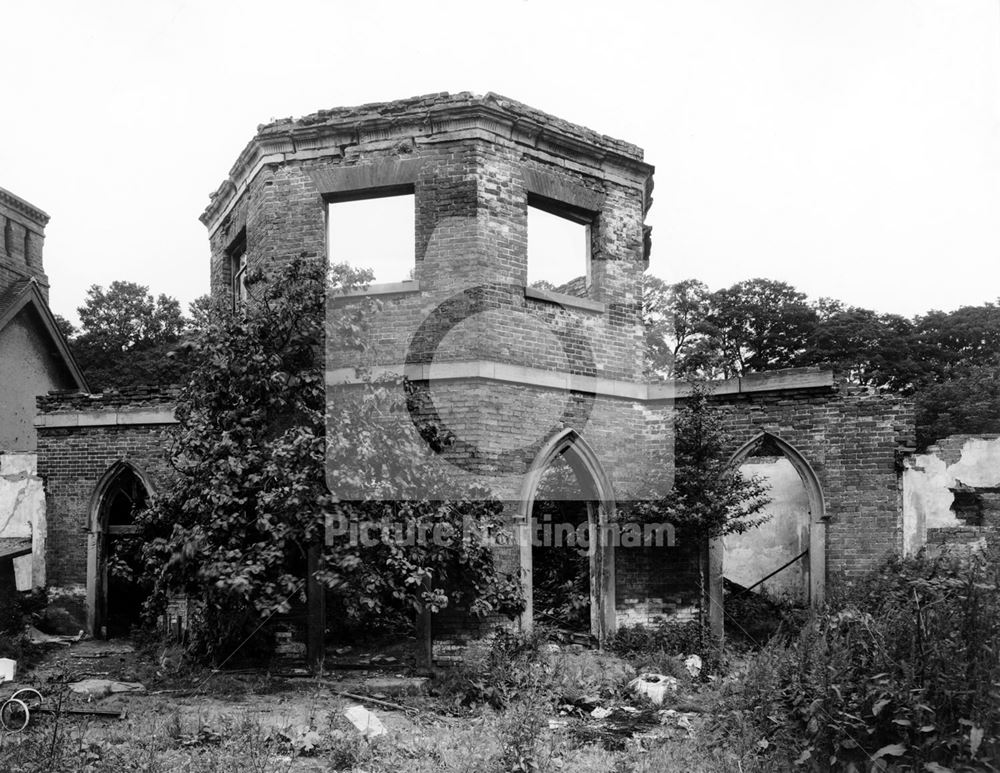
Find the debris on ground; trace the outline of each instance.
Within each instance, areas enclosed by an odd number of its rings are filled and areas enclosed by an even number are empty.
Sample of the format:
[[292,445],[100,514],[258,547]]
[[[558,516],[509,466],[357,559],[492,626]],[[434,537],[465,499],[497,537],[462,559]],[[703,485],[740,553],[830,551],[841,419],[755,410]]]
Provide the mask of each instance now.
[[7,681],[13,681],[15,677],[17,668],[17,661],[9,658],[0,658],[0,683]]
[[692,722],[695,714],[691,713],[681,712],[671,709],[665,709],[658,712],[662,724],[677,727],[686,731],[689,735],[693,735],[694,729]]
[[702,659],[697,654],[693,654],[684,659],[684,665],[688,672],[692,678],[697,678],[702,670],[703,664]]
[[604,719],[612,715],[614,710],[607,708],[598,706],[591,711],[590,716],[595,719]]
[[91,678],[68,684],[70,690],[91,700],[102,698],[112,694],[128,692],[144,692],[146,688],[143,684],[135,682],[123,682],[105,679],[95,679]]
[[379,718],[373,713],[359,705],[353,705],[344,710],[344,715],[361,733],[367,740],[376,737],[386,734],[387,730]]
[[676,691],[679,683],[675,677],[654,673],[643,673],[628,683],[628,688],[638,695],[644,695],[656,705],[662,705],[666,694]]
[[30,644],[37,645],[55,643],[69,645],[82,640],[85,632],[81,631],[75,635],[55,635],[45,633],[33,626],[29,625],[26,629],[25,634]]
[[633,738],[641,735],[646,737],[659,729],[662,724],[660,716],[656,710],[649,708],[640,710],[632,707],[621,706],[611,709],[608,716],[597,721],[580,723],[572,726],[572,733],[582,743],[598,743],[609,751],[619,751],[625,749]]
[[600,697],[596,695],[583,695],[581,696],[564,696],[563,699],[564,704],[563,708],[566,710],[579,709],[580,712],[588,714],[600,706],[602,702]]

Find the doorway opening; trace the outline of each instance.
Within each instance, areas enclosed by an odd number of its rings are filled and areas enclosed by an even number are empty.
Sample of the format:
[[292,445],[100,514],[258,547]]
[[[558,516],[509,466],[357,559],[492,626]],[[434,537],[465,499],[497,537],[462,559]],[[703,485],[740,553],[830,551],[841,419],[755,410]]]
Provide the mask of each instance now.
[[147,505],[150,493],[148,485],[136,469],[127,463],[119,462],[106,472],[93,497],[88,552],[88,624],[94,637],[111,638],[126,636],[141,622],[143,605],[148,595],[148,588],[142,578],[141,552],[142,544],[135,518]]
[[531,630],[536,623],[553,626],[574,638],[595,639],[602,645],[615,628],[614,544],[605,537],[614,512],[614,499],[609,481],[596,456],[580,435],[572,430],[563,430],[550,440],[539,453],[525,478],[521,502],[522,522],[526,531],[521,540],[521,559],[526,607],[522,620],[522,630]]

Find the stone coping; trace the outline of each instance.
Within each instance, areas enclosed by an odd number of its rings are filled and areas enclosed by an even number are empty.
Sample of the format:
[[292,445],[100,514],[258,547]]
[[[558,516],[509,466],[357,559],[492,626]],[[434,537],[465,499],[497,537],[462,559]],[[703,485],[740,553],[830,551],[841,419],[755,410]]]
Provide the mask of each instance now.
[[[326,373],[326,383],[331,386],[360,385],[371,379],[404,376],[413,381],[451,381],[478,380],[584,393],[639,402],[665,403],[691,395],[692,387],[688,382],[636,382],[597,376],[589,376],[482,360],[427,364],[378,366],[368,369],[367,379],[358,375],[358,369],[354,367],[330,369]],[[40,430],[66,428],[173,425],[177,423],[172,403],[137,409],[126,406],[101,409],[59,411],[37,415],[33,424]],[[792,369],[713,382],[713,396],[724,396],[794,390],[832,390],[835,386],[833,372],[808,369]]]
[[587,159],[604,173],[627,183],[636,184],[636,177],[648,178],[654,168],[643,161],[643,151],[633,144],[613,138],[551,115],[504,96],[490,93],[480,97],[464,91],[458,94],[439,93],[390,102],[331,109],[297,119],[284,119],[259,127],[257,134],[243,150],[224,181],[210,196],[210,201],[200,217],[201,222],[213,233],[259,171],[266,165],[344,156],[341,146],[374,143],[414,142],[418,144],[440,140],[477,138],[529,148],[536,152],[552,152],[559,156],[568,154]]
[[[576,374],[484,360],[474,360],[426,364],[377,366],[367,369],[367,378],[359,375],[358,367],[345,367],[326,370],[326,383],[330,386],[362,384],[369,379],[404,376],[412,381],[483,380],[586,393],[645,402],[665,402],[690,396],[693,388],[689,382],[671,381],[651,383]],[[712,382],[712,395],[718,396],[805,389],[834,389],[835,383],[833,372],[808,369],[791,369]]]
[[95,410],[77,410],[36,415],[34,426],[39,429],[115,426],[156,425],[176,424],[177,420],[174,414],[175,407],[171,405],[165,405],[152,408],[140,409],[118,408]]

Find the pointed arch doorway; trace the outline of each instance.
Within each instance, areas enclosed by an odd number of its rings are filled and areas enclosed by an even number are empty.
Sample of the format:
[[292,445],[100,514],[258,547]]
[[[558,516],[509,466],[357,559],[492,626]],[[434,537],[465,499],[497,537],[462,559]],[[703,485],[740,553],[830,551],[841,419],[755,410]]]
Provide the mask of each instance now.
[[[602,646],[615,629],[615,587],[614,544],[606,538],[615,513],[615,500],[610,480],[593,450],[576,430],[566,429],[549,439],[535,457],[523,481],[518,512],[520,560],[526,607],[521,619],[522,631],[532,630],[540,612],[536,605],[536,562],[542,558],[536,543],[546,541],[544,529],[551,523],[548,533],[551,546],[543,549],[562,552],[558,562],[563,567],[571,564],[563,557],[572,552],[580,554],[585,550],[584,560],[578,564],[588,576],[576,578],[587,590],[589,605],[589,632]],[[564,523],[565,528],[560,532],[555,523],[542,521],[545,516],[541,497],[552,495],[551,477],[565,477],[562,471],[568,471],[575,480],[576,494],[559,498],[560,504],[577,505],[575,522]],[[576,534],[582,534],[584,523],[588,537],[587,546],[566,546],[569,527],[574,525]],[[549,509],[566,514],[573,520],[572,507]]]
[[[826,537],[827,519],[824,496],[818,477],[806,458],[789,442],[769,432],[760,432],[740,447],[730,458],[730,465],[738,468],[757,459],[768,465],[773,476],[783,475],[782,467],[787,467],[792,478],[797,477],[802,493],[782,497],[782,504],[795,503],[787,513],[774,514],[786,522],[769,524],[778,535],[782,530],[793,537],[796,544],[785,557],[772,566],[761,566],[757,574],[760,580],[774,582],[782,572],[796,578],[793,582],[801,584],[801,598],[811,607],[820,607],[824,603],[826,580]],[[723,539],[715,539],[709,547],[709,606],[712,631],[719,637],[723,631],[723,581],[727,574],[725,563],[726,547]],[[730,546],[744,535],[726,538]],[[758,555],[764,554],[759,546],[752,546]]]
[[127,635],[131,627],[139,622],[145,594],[137,577],[139,545],[135,517],[148,503],[152,490],[145,476],[129,462],[119,461],[106,471],[96,486],[90,501],[87,562],[87,623],[90,635],[99,638],[112,638]]

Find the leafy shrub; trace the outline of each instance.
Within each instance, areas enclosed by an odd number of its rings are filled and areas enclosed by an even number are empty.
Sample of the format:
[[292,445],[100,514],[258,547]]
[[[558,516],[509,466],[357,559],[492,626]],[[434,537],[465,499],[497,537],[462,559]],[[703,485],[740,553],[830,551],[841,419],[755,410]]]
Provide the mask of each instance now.
[[1000,755],[1000,561],[995,551],[961,561],[945,558],[891,559],[884,567],[842,595],[837,606],[809,621],[797,636],[772,642],[753,660],[742,683],[729,694],[724,725],[758,733],[760,753],[771,757],[774,768],[796,761],[807,769],[865,769],[879,760],[892,761],[916,770],[939,771],[955,765],[971,770]]
[[[170,593],[182,593],[205,604],[207,614],[194,633],[196,653],[215,657],[274,614],[285,614],[304,599],[310,545],[322,547],[322,568],[312,575],[339,599],[339,607],[353,623],[399,619],[420,609],[438,610],[459,603],[476,615],[518,614],[525,604],[519,578],[500,569],[488,541],[463,538],[471,526],[486,536],[502,529],[502,504],[489,493],[450,479],[438,464],[429,463],[408,443],[402,443],[385,420],[390,414],[404,415],[405,402],[397,388],[373,381],[355,398],[327,402],[321,342],[347,350],[364,349],[366,304],[352,305],[326,313],[326,291],[349,288],[371,277],[346,267],[295,261],[266,283],[260,274],[251,283],[254,302],[239,311],[217,309],[193,346],[194,374],[178,396],[176,441],[171,458],[177,481],[139,515],[146,576],[156,580],[146,608],[152,618],[161,612]],[[446,502],[426,499],[428,489],[455,492]],[[358,502],[330,495],[330,490],[358,493]],[[449,535],[451,539],[413,540],[416,534]],[[221,625],[213,625],[213,608]]]
[[608,651],[625,656],[660,652],[672,655],[683,655],[701,651],[706,643],[707,636],[701,623],[693,621],[682,623],[668,623],[664,622],[651,626],[636,625],[619,627],[607,645]]
[[525,635],[499,630],[495,635],[492,645],[481,661],[466,674],[467,688],[463,699],[467,705],[486,704],[498,710],[504,709],[516,699],[528,693],[545,693],[551,700],[553,670],[552,665],[540,646],[541,642],[538,635]]

